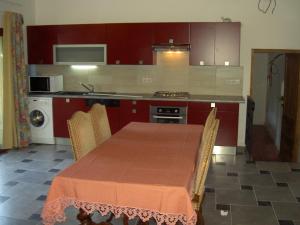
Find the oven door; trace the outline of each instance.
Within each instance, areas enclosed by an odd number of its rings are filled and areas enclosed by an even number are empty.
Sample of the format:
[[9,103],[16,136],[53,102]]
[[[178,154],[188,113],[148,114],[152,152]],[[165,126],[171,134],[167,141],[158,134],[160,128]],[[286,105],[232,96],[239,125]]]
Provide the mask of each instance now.
[[150,122],[157,123],[167,123],[186,124],[187,122],[186,111],[187,111],[186,107],[166,107],[154,106],[150,106]]

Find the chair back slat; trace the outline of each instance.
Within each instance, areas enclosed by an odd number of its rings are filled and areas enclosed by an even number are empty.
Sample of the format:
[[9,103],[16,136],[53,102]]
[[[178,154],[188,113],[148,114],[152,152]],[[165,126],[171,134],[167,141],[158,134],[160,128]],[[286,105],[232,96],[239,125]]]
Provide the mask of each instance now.
[[89,113],[85,113],[81,111],[76,111],[72,116],[67,122],[70,137],[73,151],[75,160],[79,160],[81,158],[96,147],[96,143],[95,138],[91,117]]
[[100,145],[101,144],[106,140],[111,137],[111,131],[107,114],[105,106],[97,103],[93,105],[89,112],[91,116],[92,122],[93,127],[96,141],[96,145]]

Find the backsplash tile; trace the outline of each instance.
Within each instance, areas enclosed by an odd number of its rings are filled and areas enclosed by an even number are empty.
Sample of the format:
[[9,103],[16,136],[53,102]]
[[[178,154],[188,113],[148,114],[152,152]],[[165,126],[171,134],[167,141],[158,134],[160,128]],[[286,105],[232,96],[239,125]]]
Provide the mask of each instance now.
[[91,70],[77,70],[73,69],[69,66],[53,65],[34,65],[35,69],[29,69],[29,71],[36,71],[36,75],[53,75],[64,74],[64,90],[69,91],[85,91],[80,82],[93,84],[95,87],[95,91],[111,91],[133,93],[152,93],[159,90],[178,91],[188,91],[192,94],[205,95],[242,95],[243,83],[243,67],[197,66],[189,66],[187,60],[182,60],[181,55],[178,61],[169,62],[163,57],[158,57],[158,65],[112,65],[98,66],[98,68]]

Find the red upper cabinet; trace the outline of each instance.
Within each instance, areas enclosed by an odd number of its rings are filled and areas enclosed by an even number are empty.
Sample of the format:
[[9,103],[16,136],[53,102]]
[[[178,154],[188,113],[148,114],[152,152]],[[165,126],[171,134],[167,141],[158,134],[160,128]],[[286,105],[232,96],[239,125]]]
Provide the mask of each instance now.
[[105,29],[106,25],[104,24],[81,24],[79,25],[58,25],[57,28],[57,43],[60,44],[105,44],[106,42],[106,33]]
[[239,66],[240,64],[240,29],[241,25],[240,22],[232,22],[226,23],[222,22],[220,23],[216,23],[216,28],[215,49],[215,64],[218,65],[223,65],[227,62],[232,66]]
[[154,44],[167,43],[169,43],[169,39],[173,39],[174,43],[181,43],[179,44],[186,43],[190,43],[190,24],[188,23],[155,23],[154,26]]
[[190,36],[191,34],[191,40],[190,61],[190,65],[214,65],[215,63],[215,33],[216,35],[215,28],[215,23],[206,23],[203,22],[199,23],[191,23],[190,28],[191,26]]
[[135,65],[142,64],[153,64],[153,54],[152,50],[153,34],[153,25],[149,23],[150,24],[131,24],[106,24],[106,30],[108,49],[107,54],[108,58],[107,60],[108,64],[131,64]]
[[28,58],[28,64],[52,64],[53,62],[53,45],[58,43],[57,42],[57,26],[54,26],[51,25],[47,26],[28,26],[27,29],[27,36]]

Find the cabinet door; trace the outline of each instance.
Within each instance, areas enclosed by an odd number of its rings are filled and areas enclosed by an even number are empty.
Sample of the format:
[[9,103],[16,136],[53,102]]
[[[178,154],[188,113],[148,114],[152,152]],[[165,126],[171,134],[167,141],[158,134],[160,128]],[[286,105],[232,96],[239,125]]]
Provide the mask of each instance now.
[[215,48],[215,64],[218,65],[223,65],[227,62],[232,66],[239,66],[240,64],[240,23],[238,22],[232,22],[230,23],[216,23],[216,27]]
[[156,44],[165,43],[169,43],[169,39],[173,39],[175,44],[176,43],[190,43],[190,27],[189,23],[155,23],[154,26],[154,43]]
[[215,145],[220,146],[237,146],[238,127],[239,105],[240,104],[234,103],[218,103],[216,104],[217,110],[217,118],[221,120],[220,121],[218,133]]
[[200,22],[202,23],[192,23],[190,24],[191,30],[191,40],[190,61],[190,65],[214,65],[215,55],[215,33],[216,35],[215,27],[215,23],[206,23]]
[[71,117],[75,112],[80,110],[85,112],[89,110],[89,108],[86,104],[85,100],[84,99],[76,98],[53,98],[53,115],[54,131],[54,135],[55,137],[59,137],[68,138],[69,134],[67,124],[67,120],[71,118]]
[[120,108],[118,107],[114,107],[106,106],[106,109],[109,122],[111,131],[112,135],[121,129],[120,124]]
[[131,64],[135,65],[142,64],[153,64],[152,42],[152,38],[153,28],[152,24],[108,24],[106,29],[107,33],[108,55],[108,64]]
[[210,103],[198,102],[189,102],[188,105],[188,124],[200,124],[204,125],[207,117],[211,109]]
[[129,123],[134,121],[137,122],[149,122],[149,107],[150,103],[149,101],[139,100],[138,101],[134,100],[121,100],[120,122],[120,126],[123,127]]
[[106,44],[105,24],[81,24],[79,25],[57,25],[57,43],[60,44]]
[[28,64],[52,64],[53,62],[53,45],[58,43],[57,42],[57,31],[56,26],[52,26],[48,25],[50,26],[28,26],[27,29],[27,35],[28,57]]

